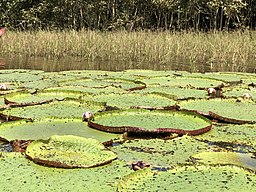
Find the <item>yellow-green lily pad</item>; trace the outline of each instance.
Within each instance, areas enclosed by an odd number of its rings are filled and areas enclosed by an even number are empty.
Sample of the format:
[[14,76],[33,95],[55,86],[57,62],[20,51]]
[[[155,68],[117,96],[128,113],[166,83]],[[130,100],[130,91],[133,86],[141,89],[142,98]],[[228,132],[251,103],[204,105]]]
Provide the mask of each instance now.
[[27,148],[25,152],[26,156],[30,159],[37,163],[50,166],[68,168],[87,168],[94,167],[110,163],[117,158],[116,154],[106,149],[103,144],[96,140],[91,138],[86,138],[68,135],[64,136],[59,136],[52,136],[47,140],[37,140],[32,142]]

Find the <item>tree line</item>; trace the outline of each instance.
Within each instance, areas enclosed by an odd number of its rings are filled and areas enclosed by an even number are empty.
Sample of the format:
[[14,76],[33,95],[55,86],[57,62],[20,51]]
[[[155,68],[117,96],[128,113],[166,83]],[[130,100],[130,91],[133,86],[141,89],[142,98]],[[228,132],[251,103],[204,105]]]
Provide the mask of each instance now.
[[77,30],[84,29],[108,31],[124,29],[129,31],[150,29],[151,30],[194,30],[198,31],[221,30],[248,29],[255,29],[256,25],[256,0],[10,0],[0,0],[0,25],[13,29],[26,30],[43,29],[55,30],[73,29]]

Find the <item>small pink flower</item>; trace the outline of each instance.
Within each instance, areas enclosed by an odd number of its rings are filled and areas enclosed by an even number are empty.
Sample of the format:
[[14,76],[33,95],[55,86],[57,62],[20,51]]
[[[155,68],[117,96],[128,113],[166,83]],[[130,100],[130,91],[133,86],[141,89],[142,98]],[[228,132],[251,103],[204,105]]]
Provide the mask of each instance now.
[[245,93],[242,95],[243,99],[249,99],[247,100],[252,99],[252,95],[249,93]]
[[83,120],[84,121],[88,121],[94,118],[94,114],[90,112],[84,112],[82,116]]
[[212,88],[208,88],[208,90],[207,91],[209,96],[215,96],[216,94],[216,89]]
[[9,87],[5,84],[0,84],[0,90],[7,90],[8,88]]

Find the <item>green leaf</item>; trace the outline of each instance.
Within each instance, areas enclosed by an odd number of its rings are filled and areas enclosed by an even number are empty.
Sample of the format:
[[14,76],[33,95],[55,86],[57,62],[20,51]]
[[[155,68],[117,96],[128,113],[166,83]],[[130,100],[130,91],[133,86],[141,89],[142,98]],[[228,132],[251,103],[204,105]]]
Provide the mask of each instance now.
[[154,93],[167,94],[167,95],[175,97],[177,99],[194,98],[203,98],[207,97],[207,92],[204,90],[195,89],[187,88],[172,87],[156,86],[147,86],[146,88],[135,92],[144,93]]
[[31,94],[30,92],[18,92],[6,95],[5,98],[6,98],[11,101],[19,103],[23,103],[36,102],[47,100],[56,99],[61,100],[67,98],[73,98],[77,99],[82,96],[85,96],[85,94],[87,98],[91,97],[89,94],[83,93],[76,91],[71,91],[59,90],[53,91],[47,90],[49,91],[40,91],[36,93]]
[[235,120],[254,121],[256,120],[256,113],[255,106],[256,108],[256,103],[251,101],[243,101],[239,102],[235,99],[222,99],[216,98],[214,99],[200,99],[196,100],[180,101],[179,104],[180,107],[185,109],[194,110],[198,110],[207,113],[210,111],[216,113],[221,116],[226,118],[230,118]]
[[210,130],[211,126],[211,122],[207,119],[197,114],[192,112],[178,111],[171,111],[155,110],[151,111],[147,110],[139,110],[131,109],[129,110],[120,110],[112,111],[101,113],[97,113],[94,122],[89,122],[89,125],[97,129],[113,132],[126,132],[124,131],[133,132],[144,132],[165,133],[191,134],[199,134]]
[[87,168],[94,167],[110,163],[112,161],[117,158],[116,154],[106,149],[103,144],[96,140],[91,138],[86,138],[68,135],[64,136],[59,136],[55,135],[50,137],[47,141],[45,140],[37,140],[32,142],[27,148],[25,152],[26,156],[30,159],[37,163],[46,165],[50,166],[68,168]]
[[100,142],[104,142],[120,138],[120,135],[103,132],[93,129],[89,128],[85,122],[82,122],[82,118],[78,119],[71,118],[73,119],[43,119],[39,121],[31,122],[22,121],[10,122],[0,124],[0,137],[5,138],[10,141],[15,139],[22,140],[27,140],[46,139],[53,135],[71,135],[83,137],[88,138],[93,138],[99,140]]
[[231,152],[204,152],[191,156],[196,159],[197,162],[210,165],[233,165],[245,168],[256,172],[256,159],[254,158],[252,158],[252,156],[248,154],[244,154]]
[[120,94],[114,93],[116,94],[103,94],[97,95],[91,100],[101,102],[106,102],[108,106],[116,107],[120,108],[125,109],[129,108],[133,106],[155,107],[159,107],[172,106],[176,104],[176,101],[160,94],[148,94],[130,93],[126,93]]
[[134,162],[141,161],[149,163],[153,167],[173,167],[182,164],[186,164],[190,160],[190,156],[194,155],[194,154],[206,151],[209,149],[209,145],[206,143],[198,141],[194,139],[189,136],[181,136],[183,137],[178,137],[174,139],[167,140],[157,139],[142,139],[128,140],[121,145],[114,146],[110,149],[117,153],[119,159],[124,160],[128,162]]
[[91,191],[98,191],[111,192],[116,191],[118,179],[132,172],[133,172],[126,164],[120,161],[116,160],[109,164],[103,166],[87,169],[70,169],[56,168],[46,167],[38,165],[31,161],[27,159],[20,153],[0,153],[0,182],[1,186],[4,191],[29,191],[33,192],[40,191],[55,191],[59,192],[64,191],[74,191],[78,192]]
[[196,167],[191,166],[186,166],[164,172],[157,173],[153,172],[148,169],[144,169],[131,174],[125,177],[119,182],[118,187],[118,191],[122,192],[151,191],[177,191],[181,192],[194,191],[202,191],[206,192],[219,191],[248,191],[252,192],[255,190],[255,186],[256,178],[255,174],[249,172],[243,169],[236,167],[223,166],[223,167],[198,166]]
[[152,77],[154,78],[149,78],[141,80],[143,82],[147,84],[148,85],[157,85],[164,86],[183,87],[187,87],[202,88],[215,87],[222,84],[224,82],[222,81],[211,79],[198,78],[188,77]]
[[90,101],[86,101],[82,103],[81,102],[80,100],[70,99],[66,99],[62,101],[57,101],[51,102],[47,104],[37,105],[24,107],[12,108],[7,109],[2,112],[3,114],[8,115],[17,116],[25,118],[40,119],[48,117],[69,118],[77,118],[82,117],[82,115],[85,111],[89,111],[93,113],[94,113],[100,110],[103,110],[105,105],[104,103],[99,103]]
[[[248,152],[248,150],[252,152],[256,150],[256,142],[255,138],[256,132],[256,125],[251,125],[247,124],[241,125],[235,125],[229,124],[222,126],[214,125],[210,131],[204,134],[196,136],[197,139],[203,140],[216,143],[224,143],[229,144],[234,147],[233,148],[234,149],[241,151]],[[242,146],[245,145],[244,147]]]

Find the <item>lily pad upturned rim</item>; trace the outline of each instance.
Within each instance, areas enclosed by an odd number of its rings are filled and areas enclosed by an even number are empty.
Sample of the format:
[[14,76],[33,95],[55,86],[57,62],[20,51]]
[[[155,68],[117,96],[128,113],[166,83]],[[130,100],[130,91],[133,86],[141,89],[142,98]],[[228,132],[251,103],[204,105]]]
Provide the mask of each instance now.
[[[206,121],[209,121],[209,125],[205,127],[198,129],[192,130],[188,130],[176,128],[157,128],[153,130],[148,130],[142,127],[124,126],[107,126],[96,123],[92,121],[90,121],[88,122],[88,126],[102,131],[114,133],[123,133],[125,132],[138,134],[145,133],[153,133],[157,134],[170,133],[175,133],[179,135],[197,135],[202,134],[211,130],[212,126],[212,122],[208,119],[201,115],[195,112],[184,110],[185,111],[181,110],[178,111],[174,110],[171,112],[181,112],[193,114],[195,116],[197,116]],[[114,111],[111,112],[120,111],[125,111],[123,110],[116,110]],[[163,110],[152,110],[155,111],[165,111]]]
[[[68,168],[91,168],[100,166],[105,165],[110,163],[114,160],[118,158],[117,157],[114,152],[111,151],[106,148],[105,148],[104,144],[100,142],[95,139],[89,138],[84,138],[76,136],[68,135],[63,136],[53,135],[48,140],[44,140],[40,139],[41,140],[35,140],[29,144],[25,152],[25,156],[30,160],[40,165],[49,166],[49,167]],[[112,157],[110,157],[106,160],[101,162],[99,162],[89,165],[78,165],[80,164],[74,165],[63,162],[54,160],[48,160],[43,158],[35,157],[29,154],[29,150],[32,150],[29,148],[32,148],[34,144],[41,143],[39,142],[44,143],[51,142],[52,139],[54,143],[60,142],[58,140],[56,141],[53,140],[57,138],[63,138],[65,137],[73,137],[74,139],[78,138],[86,140],[91,140],[98,143],[99,147],[102,150],[108,150],[110,154],[111,153],[112,153]]]
[[218,114],[211,111],[209,111],[209,115],[211,118],[219,120],[227,123],[240,124],[252,124],[256,123],[256,121],[241,120],[237,119],[230,118],[219,115]]
[[[202,109],[191,109],[185,106],[181,103],[180,102],[176,104],[180,107],[181,110],[193,111],[206,117],[206,118],[218,120],[221,122],[227,123],[238,124],[255,124],[256,122],[256,120],[252,119],[246,119],[235,117],[228,117],[228,115],[227,114],[223,115],[220,115],[221,112],[217,110],[213,109],[206,109],[208,110]],[[233,102],[241,103],[241,102],[246,104],[248,101],[245,102],[240,100],[237,100],[237,97],[211,97],[209,98],[197,98],[180,100],[178,101],[185,102],[197,102],[214,101],[221,102],[221,101],[225,102],[229,102],[230,100]],[[250,101],[250,104],[256,105],[254,101]],[[232,110],[233,110],[233,108],[229,109]],[[222,106],[220,107],[223,107],[223,103]],[[241,107],[242,109],[244,108],[242,107]]]

